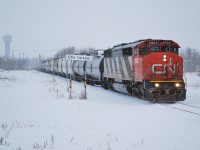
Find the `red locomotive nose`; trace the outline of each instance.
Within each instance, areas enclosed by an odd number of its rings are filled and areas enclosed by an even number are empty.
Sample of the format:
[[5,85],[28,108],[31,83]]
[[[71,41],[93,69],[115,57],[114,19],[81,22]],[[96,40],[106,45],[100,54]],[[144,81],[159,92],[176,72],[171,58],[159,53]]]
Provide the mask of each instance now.
[[142,67],[143,65],[142,69],[144,80],[169,80],[173,79],[174,80],[178,80],[183,78],[183,74],[182,69],[183,67],[182,58],[176,54],[172,53],[165,53],[159,52],[157,53],[152,53],[142,58],[142,63],[143,61]]

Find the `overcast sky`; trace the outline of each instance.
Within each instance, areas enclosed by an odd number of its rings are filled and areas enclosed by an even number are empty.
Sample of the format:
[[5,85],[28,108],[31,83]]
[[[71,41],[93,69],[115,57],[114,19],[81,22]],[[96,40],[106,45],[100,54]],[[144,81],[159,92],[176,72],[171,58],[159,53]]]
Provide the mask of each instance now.
[[94,47],[95,48],[107,48],[120,43],[134,41],[140,39],[150,38],[163,39],[170,39],[179,43],[182,48],[189,47],[200,50],[200,0],[0,0],[0,34],[1,38],[0,43],[0,56],[4,55],[4,44],[2,38],[3,34],[11,34],[13,38],[11,45],[11,49],[15,50],[15,57],[19,52],[25,54],[25,56],[38,56],[39,53],[46,57],[53,55],[60,49],[65,47],[74,46],[78,48]]

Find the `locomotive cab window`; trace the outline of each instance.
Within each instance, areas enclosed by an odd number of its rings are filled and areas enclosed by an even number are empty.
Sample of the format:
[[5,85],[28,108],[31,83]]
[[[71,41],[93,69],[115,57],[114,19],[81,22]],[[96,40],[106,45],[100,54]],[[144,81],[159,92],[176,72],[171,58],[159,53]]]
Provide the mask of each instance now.
[[169,47],[167,46],[162,46],[161,49],[162,52],[168,52],[169,51]]
[[150,52],[159,52],[160,50],[159,46],[151,46],[150,50],[152,51]]
[[178,54],[178,48],[174,46],[170,47],[170,52],[174,52],[174,53]]
[[134,48],[133,51],[134,55],[137,56],[138,52],[137,48]]
[[104,57],[107,58],[112,56],[112,53],[110,49],[106,50],[104,52]]
[[149,51],[148,47],[146,46],[141,46],[139,49],[139,53],[140,55],[144,55],[148,53]]
[[126,48],[122,50],[123,52],[124,57],[126,55],[127,56],[131,56],[132,54],[132,48],[130,47],[128,48]]

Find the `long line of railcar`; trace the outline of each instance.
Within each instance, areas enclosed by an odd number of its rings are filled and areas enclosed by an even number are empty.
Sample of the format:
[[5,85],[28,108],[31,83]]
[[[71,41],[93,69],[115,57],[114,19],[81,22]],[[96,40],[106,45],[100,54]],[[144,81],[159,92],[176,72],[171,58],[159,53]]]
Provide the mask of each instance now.
[[42,70],[45,71],[67,77],[72,76],[72,79],[82,81],[86,74],[87,83],[94,85],[95,84],[100,84],[103,88],[112,90],[127,94],[133,95],[138,97],[144,99],[154,102],[171,102],[182,101],[186,99],[186,92],[185,83],[183,77],[183,58],[179,54],[179,50],[180,46],[175,42],[171,40],[149,39],[144,39],[133,42],[127,43],[123,43],[112,47],[104,51],[103,55],[98,55],[94,56],[92,62],[82,61],[70,61],[63,58],[50,58],[42,62]]

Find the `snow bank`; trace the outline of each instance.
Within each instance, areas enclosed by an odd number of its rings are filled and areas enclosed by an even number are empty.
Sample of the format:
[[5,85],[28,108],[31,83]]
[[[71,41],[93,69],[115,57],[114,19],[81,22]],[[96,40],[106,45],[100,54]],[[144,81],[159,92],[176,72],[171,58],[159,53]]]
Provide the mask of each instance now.
[[[144,150],[169,149],[180,149],[182,150],[195,149],[199,150],[200,146],[199,140],[200,138],[200,116],[187,113],[165,107],[159,104],[153,104],[127,95],[105,90],[100,87],[96,87],[87,85],[87,99],[82,101],[79,97],[84,89],[83,83],[73,81],[72,90],[72,95],[73,99],[70,99],[67,85],[68,81],[62,78],[47,74],[35,71],[4,71],[0,73],[0,100],[0,150],[20,150],[37,149],[49,149],[62,150],[66,149],[75,150],[125,150],[140,149]],[[189,86],[193,83],[200,83],[200,77],[194,74],[186,74],[188,83],[187,99],[184,103],[200,106],[199,97],[200,99],[199,87]]]

